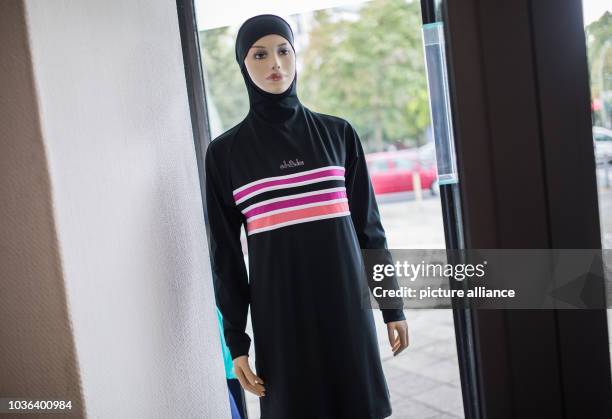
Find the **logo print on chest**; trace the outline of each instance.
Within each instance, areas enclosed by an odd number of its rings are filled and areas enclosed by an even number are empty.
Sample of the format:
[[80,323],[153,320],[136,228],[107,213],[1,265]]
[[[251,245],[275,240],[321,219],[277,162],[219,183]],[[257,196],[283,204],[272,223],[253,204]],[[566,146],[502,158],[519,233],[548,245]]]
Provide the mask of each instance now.
[[288,162],[285,160],[282,161],[284,162],[280,165],[280,169],[290,168],[292,167],[303,166],[304,164],[305,163],[297,158],[294,160],[289,160]]

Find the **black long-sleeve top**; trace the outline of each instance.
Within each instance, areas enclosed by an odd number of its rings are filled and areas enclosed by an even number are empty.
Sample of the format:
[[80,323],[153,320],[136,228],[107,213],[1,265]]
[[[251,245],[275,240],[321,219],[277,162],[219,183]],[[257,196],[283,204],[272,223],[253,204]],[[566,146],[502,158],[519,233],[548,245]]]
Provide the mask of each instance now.
[[[266,384],[266,396],[260,399],[263,418],[379,418],[391,413],[388,392],[382,371],[372,311],[361,306],[363,286],[359,279],[363,271],[362,249],[386,249],[387,245],[360,138],[349,122],[341,118],[314,112],[300,104],[292,109],[291,124],[274,125],[264,121],[253,111],[241,122],[211,142],[205,156],[206,191],[210,252],[216,301],[224,319],[224,335],[233,358],[248,354],[251,340],[245,332],[248,310],[250,305],[254,339],[256,370]],[[383,309],[385,323],[405,319],[402,309]],[[240,241],[240,229],[246,230],[248,246],[248,276]],[[322,392],[309,395],[301,393],[312,384]]]

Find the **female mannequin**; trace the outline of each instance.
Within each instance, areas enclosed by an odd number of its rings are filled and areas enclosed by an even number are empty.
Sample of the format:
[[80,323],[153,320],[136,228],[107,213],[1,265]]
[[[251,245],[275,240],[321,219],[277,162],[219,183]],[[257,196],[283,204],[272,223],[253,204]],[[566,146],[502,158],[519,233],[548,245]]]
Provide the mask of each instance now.
[[[217,304],[224,317],[224,332],[238,378],[244,389],[260,396],[261,417],[265,419],[380,419],[391,415],[389,395],[381,364],[372,312],[361,307],[359,278],[363,262],[360,249],[386,249],[386,241],[359,137],[347,120],[309,110],[297,98],[293,34],[287,22],[275,15],[263,14],[244,21],[237,35],[236,56],[249,94],[250,110],[244,120],[212,141],[207,150],[205,159],[211,259]],[[402,309],[383,309],[382,314],[388,330],[390,344],[395,356],[408,346],[408,329]],[[254,333],[257,376],[247,363],[250,340],[245,331],[249,303]],[[244,225],[247,233],[249,253],[248,277],[240,243],[240,228]]]

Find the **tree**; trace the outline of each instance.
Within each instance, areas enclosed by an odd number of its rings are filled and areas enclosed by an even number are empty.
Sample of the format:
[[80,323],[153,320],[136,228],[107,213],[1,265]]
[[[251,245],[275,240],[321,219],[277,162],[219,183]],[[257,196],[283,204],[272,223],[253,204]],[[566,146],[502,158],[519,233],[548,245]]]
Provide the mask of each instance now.
[[600,98],[601,110],[594,115],[595,119],[594,124],[603,125],[610,129],[610,121],[612,118],[612,82],[612,14],[607,10],[598,20],[588,25],[585,29],[587,40],[589,68],[590,76],[591,92],[592,98]]
[[357,20],[339,19],[335,9],[314,12],[315,25],[309,35],[310,41],[307,50],[303,52],[304,68],[300,82],[304,92],[305,104],[315,110],[347,118],[361,134],[368,149],[382,149],[385,143],[399,140],[408,145],[418,145],[422,143],[425,128],[429,125],[429,110],[421,32],[420,4],[415,1],[407,2],[403,0],[378,0],[366,3],[358,12]]
[[215,106],[220,117],[223,130],[227,130],[241,121],[247,114],[249,107],[248,96],[242,75],[236,61],[234,52],[235,34],[231,33],[230,27],[224,27],[199,32],[200,46],[206,83],[207,96]]
[[608,10],[596,21],[588,25],[585,29],[587,39],[588,53],[593,91],[593,96],[599,96],[601,91],[600,76],[602,70],[610,76],[610,71],[612,71],[612,46],[606,45],[606,43],[612,43],[612,14]]

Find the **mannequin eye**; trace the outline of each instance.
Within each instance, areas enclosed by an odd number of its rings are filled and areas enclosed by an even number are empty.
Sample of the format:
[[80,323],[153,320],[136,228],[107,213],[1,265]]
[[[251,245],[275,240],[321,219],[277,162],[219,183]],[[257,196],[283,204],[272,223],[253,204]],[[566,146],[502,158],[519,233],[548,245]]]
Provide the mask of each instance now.
[[257,52],[253,55],[255,59],[260,59],[260,57],[265,56],[266,52],[264,51],[259,51]]

